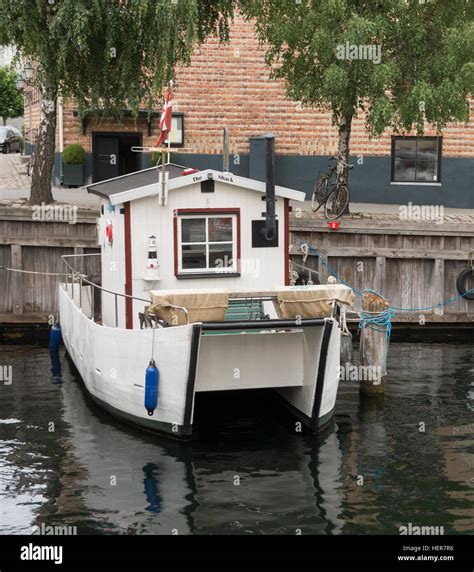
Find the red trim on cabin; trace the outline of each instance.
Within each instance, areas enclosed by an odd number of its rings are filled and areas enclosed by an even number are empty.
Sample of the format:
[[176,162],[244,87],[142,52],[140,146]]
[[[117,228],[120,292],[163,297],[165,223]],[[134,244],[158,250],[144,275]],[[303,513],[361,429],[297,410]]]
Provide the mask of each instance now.
[[290,276],[289,265],[290,261],[289,248],[289,199],[285,197],[284,202],[284,262],[285,266],[284,273],[284,280],[285,286],[290,286]]
[[240,272],[241,248],[241,235],[240,212],[240,208],[187,208],[183,209],[175,209],[173,212],[174,221],[173,222],[173,231],[174,235],[173,239],[174,247],[174,273],[176,277],[179,275],[178,256],[178,226],[177,224],[178,216],[189,214],[217,214],[215,215],[224,214],[233,214],[237,216],[237,272]]
[[176,277],[179,273],[178,262],[178,236],[177,238],[178,231],[178,227],[177,223],[179,211],[174,209],[173,214],[173,239],[174,261],[174,273]]
[[[131,226],[131,221],[130,202],[124,202],[124,235],[125,257],[125,294],[132,296],[132,269]],[[133,329],[133,302],[131,298],[125,298],[125,325],[126,329]]]

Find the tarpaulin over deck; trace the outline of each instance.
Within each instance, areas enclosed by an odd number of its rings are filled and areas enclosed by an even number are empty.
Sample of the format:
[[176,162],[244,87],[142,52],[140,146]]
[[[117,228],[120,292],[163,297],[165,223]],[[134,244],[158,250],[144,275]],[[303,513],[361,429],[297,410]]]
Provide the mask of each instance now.
[[171,290],[162,291],[154,290],[150,292],[151,304],[147,312],[157,315],[159,319],[165,320],[169,325],[183,325],[187,323],[186,313],[180,308],[186,308],[188,315],[189,323],[202,322],[217,322],[226,320],[226,313],[229,307],[229,300],[240,299],[274,299],[276,313],[280,319],[315,318],[327,317],[331,316],[334,301],[347,305],[353,305],[355,297],[353,291],[347,286],[335,284],[334,285],[292,286],[263,291],[231,291],[223,289]]
[[301,287],[290,287],[277,291],[277,312],[280,319],[295,319],[319,318],[331,316],[334,301],[350,306],[354,305],[355,295],[351,288],[343,285],[335,284],[331,285],[324,285],[309,287],[305,286]]

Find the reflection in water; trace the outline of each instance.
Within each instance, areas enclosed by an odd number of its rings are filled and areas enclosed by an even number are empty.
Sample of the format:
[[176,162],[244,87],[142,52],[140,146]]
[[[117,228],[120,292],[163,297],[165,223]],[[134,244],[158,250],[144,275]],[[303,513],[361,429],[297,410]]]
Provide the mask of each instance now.
[[62,384],[61,371],[61,362],[60,355],[59,351],[50,351],[51,367],[50,372],[51,370],[51,384]]
[[32,525],[76,525],[79,533],[150,534],[295,534],[396,533],[402,524],[444,526],[445,532],[473,532],[472,495],[474,489],[472,453],[472,389],[473,351],[468,346],[392,344],[386,397],[361,398],[354,382],[341,384],[335,425],[317,438],[294,433],[294,423],[266,392],[237,392],[199,396],[196,405],[196,433],[192,443],[181,443],[141,432],[114,420],[87,398],[75,370],[63,352],[49,355],[46,349],[0,347],[1,362],[13,364],[13,384],[1,388],[0,415],[0,525],[2,533],[30,533]]
[[152,463],[148,463],[143,467],[144,477],[144,490],[147,501],[149,504],[144,510],[157,513],[161,512],[161,498],[159,494],[158,481],[158,466]]

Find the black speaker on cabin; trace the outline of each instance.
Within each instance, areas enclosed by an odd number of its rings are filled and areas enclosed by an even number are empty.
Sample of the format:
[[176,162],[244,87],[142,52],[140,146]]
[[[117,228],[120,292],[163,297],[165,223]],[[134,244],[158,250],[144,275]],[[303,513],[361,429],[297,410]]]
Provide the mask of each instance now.
[[279,237],[278,226],[278,220],[275,221],[276,229],[275,235],[273,239],[269,240],[266,237],[266,220],[252,220],[252,248],[260,248],[279,247],[278,235]]

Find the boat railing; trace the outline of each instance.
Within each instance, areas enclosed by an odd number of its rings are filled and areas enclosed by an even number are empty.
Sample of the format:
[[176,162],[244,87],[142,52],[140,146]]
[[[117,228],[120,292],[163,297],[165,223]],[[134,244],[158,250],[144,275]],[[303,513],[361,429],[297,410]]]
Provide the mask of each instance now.
[[[130,299],[134,301],[144,302],[148,307],[150,304],[150,300],[127,294],[118,293],[107,289],[91,281],[86,274],[75,269],[68,259],[75,259],[89,257],[100,257],[101,253],[90,253],[86,254],[79,254],[61,255],[65,266],[64,274],[65,278],[64,288],[66,292],[75,303],[75,285],[79,284],[79,309],[83,312],[83,295],[82,291],[84,285],[91,286],[91,291],[90,308],[91,320],[95,322],[95,299],[94,292],[98,291],[114,297],[114,327],[119,328],[119,313],[118,298]],[[275,294],[269,291],[255,291],[251,293],[245,292],[233,292],[229,294],[229,299],[241,300],[250,303],[253,299],[257,299],[262,302],[267,301],[275,302],[276,299]],[[183,312],[185,317],[186,324],[189,324],[189,315],[188,310],[184,307],[173,305],[172,307]],[[331,316],[336,319],[338,315],[336,301],[334,300],[332,304]],[[147,317],[152,317],[156,322],[156,326],[151,327],[166,326],[166,324],[161,322],[156,315],[149,314]]]
[[[119,327],[118,298],[130,299],[136,301],[144,302],[149,306],[150,300],[126,294],[115,292],[102,287],[88,279],[87,275],[76,270],[66,259],[74,259],[86,257],[100,257],[101,253],[91,253],[87,254],[79,254],[63,255],[62,257],[65,267],[65,282],[64,286],[65,290],[74,301],[74,288],[75,284],[79,284],[79,308],[82,312],[82,287],[85,285],[92,287],[91,294],[90,308],[91,318],[95,323],[95,316],[94,289],[103,293],[114,296],[115,322],[115,328]],[[177,309],[181,310],[185,314],[186,322],[189,323],[189,318],[187,309],[180,306],[173,306]]]

